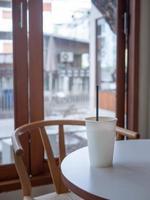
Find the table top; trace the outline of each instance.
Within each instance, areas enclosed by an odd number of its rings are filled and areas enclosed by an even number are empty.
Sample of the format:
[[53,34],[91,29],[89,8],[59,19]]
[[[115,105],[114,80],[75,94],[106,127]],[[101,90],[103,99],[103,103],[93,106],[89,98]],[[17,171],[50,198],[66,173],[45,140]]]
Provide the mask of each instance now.
[[114,151],[113,166],[106,168],[100,168],[90,167],[88,153],[88,147],[82,148],[68,155],[62,162],[61,167],[62,175],[64,182],[70,189],[81,197],[87,200],[98,200],[102,199],[121,200],[150,200],[150,140],[129,140],[127,141],[116,141]]

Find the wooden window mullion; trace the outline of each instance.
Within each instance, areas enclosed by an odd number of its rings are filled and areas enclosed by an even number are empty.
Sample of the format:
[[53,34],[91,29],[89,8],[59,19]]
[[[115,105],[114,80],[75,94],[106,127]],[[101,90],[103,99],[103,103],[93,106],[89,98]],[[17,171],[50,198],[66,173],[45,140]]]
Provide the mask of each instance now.
[[131,130],[137,131],[138,129],[138,98],[139,100],[138,92],[139,82],[138,84],[139,74],[139,40],[140,20],[140,0],[130,0],[130,23],[129,42],[129,54],[128,77],[128,87],[127,110],[127,128]]
[[[27,18],[26,13],[27,5],[26,0],[21,0],[23,1],[17,0],[13,0],[12,5],[13,3],[13,50],[14,70],[14,98],[15,106],[14,104],[15,110],[15,128],[16,128],[28,122],[28,68],[27,41]],[[22,22],[21,21],[21,2],[22,4],[23,11],[22,16]],[[21,28],[21,22],[22,26]]]
[[[15,128],[16,128],[24,124],[28,123],[28,55],[27,48],[28,50],[27,43],[27,1],[25,0],[14,0],[12,1],[13,9],[13,51],[14,71],[14,103],[15,123]],[[28,136],[21,136],[21,141],[23,146],[25,150],[25,154],[24,158],[27,165],[28,167],[29,165],[29,147]]]
[[[14,118],[15,128],[16,128],[24,124],[28,123],[28,77],[27,46],[27,14],[26,16],[27,8],[27,4],[26,0],[13,0],[12,3],[12,7],[13,29],[13,63],[14,71],[13,69],[14,75],[13,73],[14,87]],[[0,181],[5,181],[18,178],[17,177],[17,175],[16,171],[15,166],[14,164],[11,164],[7,165],[1,165],[0,168],[1,173],[0,176]],[[21,141],[25,151],[25,155],[24,158],[27,166],[29,167],[29,148],[28,137],[26,136],[22,136]],[[22,16],[22,26],[20,26],[21,18]],[[0,186],[0,192],[1,190],[2,186],[1,188]],[[21,10],[22,8],[22,12],[21,14]]]
[[[43,9],[43,1],[41,0],[29,0],[28,4],[29,12],[29,92],[30,112],[29,110],[30,116],[30,122],[31,122],[44,119],[44,115],[43,84],[43,31],[42,29],[43,25],[42,21]],[[32,136],[31,141],[31,170],[33,175],[35,175],[42,172],[44,167],[44,152],[41,140],[39,135],[38,132]]]
[[125,6],[125,1],[119,0],[118,0],[117,11],[117,79],[116,100],[117,98],[116,107],[116,114],[118,121],[117,120],[117,125],[123,127],[125,126],[125,43],[124,24],[124,15],[126,4]]

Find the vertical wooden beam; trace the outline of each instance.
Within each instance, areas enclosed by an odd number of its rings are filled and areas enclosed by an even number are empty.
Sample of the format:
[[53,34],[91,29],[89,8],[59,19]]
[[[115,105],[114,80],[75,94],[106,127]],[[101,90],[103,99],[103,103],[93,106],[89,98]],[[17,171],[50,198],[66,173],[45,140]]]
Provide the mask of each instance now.
[[[15,128],[16,128],[24,124],[28,123],[28,64],[27,35],[27,4],[26,0],[14,0],[12,1],[13,19],[13,56],[14,76],[14,103],[15,123]],[[21,142],[25,151],[25,155],[24,158],[27,166],[29,167],[29,148],[28,137],[27,135],[25,136],[21,136]]]
[[139,76],[139,41],[140,21],[140,0],[130,0],[130,25],[129,44],[129,57],[128,76],[128,90],[127,109],[127,128],[131,130],[137,131],[138,129],[138,88],[139,82],[138,84]]
[[[29,91],[30,113],[30,122],[32,122],[38,120],[42,120],[44,117],[44,105],[43,107],[44,102],[43,97],[44,93],[43,88],[43,28],[43,22],[42,18],[43,12],[43,1],[41,0],[29,0],[29,53]],[[31,166],[32,174],[34,175],[39,173],[43,171],[43,166],[44,152],[40,136],[37,131],[32,137],[31,140]]]
[[[15,123],[15,128],[16,128],[28,122],[28,64],[27,59],[28,61],[27,50],[27,24],[26,13],[27,5],[26,0],[14,0],[12,1],[13,11],[13,56],[14,76],[14,103]],[[21,11],[22,13],[22,18],[21,15]],[[21,28],[21,24],[22,22],[22,26]],[[20,10],[23,9],[22,11]]]
[[125,84],[125,43],[124,24],[124,14],[126,7],[126,2],[121,0],[118,0],[117,9],[117,48],[117,80],[116,99],[116,116],[118,120],[117,123],[118,126],[124,127],[125,123]]

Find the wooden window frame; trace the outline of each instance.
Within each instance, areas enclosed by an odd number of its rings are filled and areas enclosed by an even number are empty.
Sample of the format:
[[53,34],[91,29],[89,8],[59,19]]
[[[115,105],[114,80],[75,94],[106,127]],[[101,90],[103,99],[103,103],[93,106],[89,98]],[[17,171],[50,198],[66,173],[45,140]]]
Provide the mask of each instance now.
[[[43,76],[43,24],[42,20],[43,10],[43,0],[30,0],[28,5],[29,11],[29,75],[30,79],[29,79],[30,109],[30,122],[31,122],[44,119],[44,100],[43,95],[44,97]],[[34,175],[36,175],[42,172],[43,172],[44,168],[43,163],[44,151],[42,143],[39,135],[37,131],[37,134],[32,135],[31,142],[31,173]],[[36,155],[35,152],[39,152]]]
[[129,9],[130,13],[130,18],[129,37],[129,42],[128,46],[129,46],[128,52],[129,50],[128,56],[129,54],[128,61],[129,59],[128,66],[128,76],[127,101],[127,128],[131,130],[138,131],[138,119],[139,111],[138,106],[139,100],[138,102],[139,96],[139,42],[140,22],[140,0],[131,0],[133,1],[129,1],[130,4]]
[[[43,38],[42,25],[43,5],[43,1],[30,0],[28,5],[29,13],[29,39],[27,32],[27,0],[12,0],[13,30],[13,50],[14,80],[14,118],[15,128],[32,121],[44,119],[43,84]],[[25,157],[24,157],[28,170],[34,175],[33,180],[33,185],[38,185],[50,183],[52,181],[47,173],[47,162],[44,161],[44,153],[40,138],[36,134],[32,139],[31,137],[32,145],[29,141],[29,136],[24,136],[21,138],[22,144],[25,150]],[[1,173],[0,180],[0,192],[12,190],[20,188],[18,177],[14,164],[10,164],[6,165],[1,165],[0,168]],[[23,19],[22,21],[23,23],[21,27],[20,11],[21,1],[23,10],[22,15]],[[42,150],[37,154],[31,154],[32,150],[39,150],[39,147]],[[41,11],[36,13],[36,10]],[[29,162],[34,159],[34,162]]]
[[[127,127],[129,130],[138,131],[138,117],[139,113],[138,109],[139,89],[139,43],[140,21],[140,0],[128,0],[124,1],[118,0],[118,15],[121,17],[117,17],[117,35],[118,33],[117,42],[117,106],[117,116],[118,120],[117,124],[123,127]],[[129,15],[128,22],[127,38],[125,38],[124,29],[124,11]],[[125,69],[125,49],[126,47],[128,52],[127,57],[127,76]],[[127,81],[127,89],[126,86],[126,79]]]
[[121,0],[118,0],[117,3],[118,4],[117,7],[118,10],[117,15],[117,63],[116,61],[117,69],[116,67],[117,73],[117,77],[116,100],[116,116],[118,120],[117,121],[117,125],[123,127],[125,126],[125,87],[125,43],[124,24],[124,15],[126,8],[126,2]]
[[[16,128],[28,122],[28,74],[27,53],[27,34],[26,11],[27,5],[25,0],[22,0],[23,4],[24,4],[23,11],[23,17],[24,25],[22,29],[21,30],[19,26],[20,14],[20,10],[18,9],[20,5],[20,1],[18,0],[13,0],[12,3],[13,30],[13,55],[14,77],[14,118],[15,128]],[[13,179],[17,179],[17,173],[14,164],[10,164],[6,165],[0,165],[0,171],[2,172],[0,176],[0,182]],[[22,143],[27,153],[28,151],[29,153],[29,146],[26,138],[22,137]],[[25,161],[27,164],[27,167],[29,163],[28,156],[25,156]]]

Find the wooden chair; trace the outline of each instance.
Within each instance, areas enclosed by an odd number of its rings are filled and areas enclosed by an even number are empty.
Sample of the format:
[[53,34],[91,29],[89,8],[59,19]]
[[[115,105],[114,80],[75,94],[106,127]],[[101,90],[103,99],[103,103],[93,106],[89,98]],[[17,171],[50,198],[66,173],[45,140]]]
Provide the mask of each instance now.
[[[68,190],[63,183],[61,179],[61,177],[60,166],[57,165],[55,160],[50,142],[48,136],[46,132],[46,127],[53,126],[58,126],[58,130],[59,158],[59,165],[61,162],[66,154],[64,138],[64,127],[65,125],[80,126],[85,126],[85,121],[81,120],[48,120],[46,121],[42,120],[44,121],[39,121],[27,124],[22,126],[15,130],[15,131],[12,137],[14,156],[16,168],[18,173],[21,184],[22,189],[24,198],[22,199],[27,200],[32,200],[30,199],[44,200],[75,200],[82,199],[73,193],[68,191]],[[27,133],[34,134],[38,128],[39,132],[48,160],[48,164],[50,172],[56,192],[45,195],[38,197],[32,198],[31,190],[31,186],[30,179],[23,161],[23,154],[24,152],[21,144],[19,139],[20,137],[19,136],[23,134],[29,134]],[[130,139],[134,139],[138,138],[138,134],[135,132],[131,131],[118,127],[116,129],[117,134],[120,135],[125,136]]]

